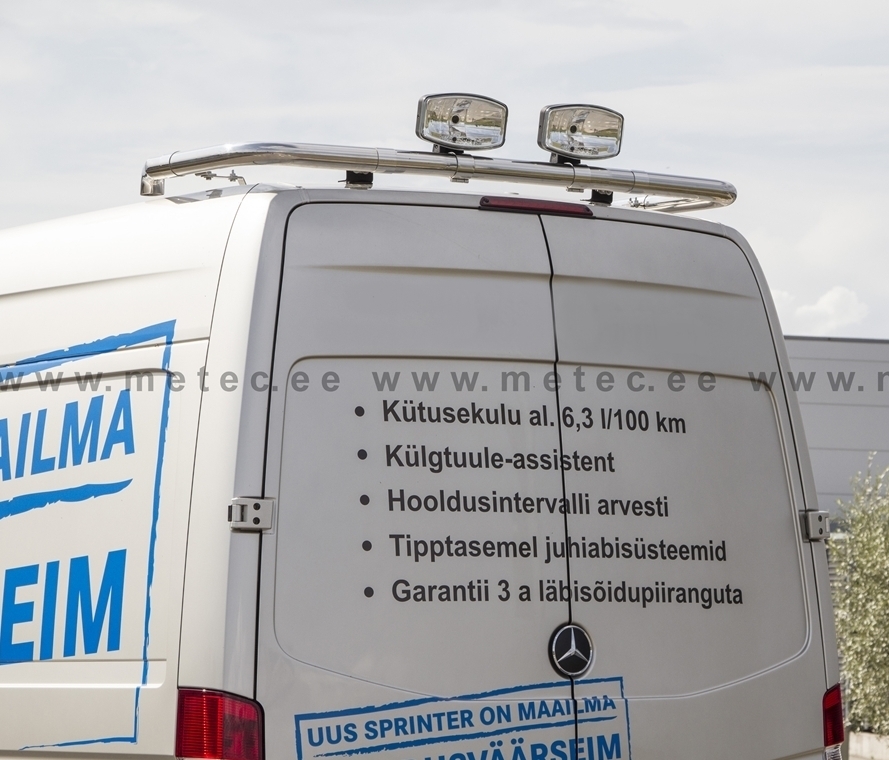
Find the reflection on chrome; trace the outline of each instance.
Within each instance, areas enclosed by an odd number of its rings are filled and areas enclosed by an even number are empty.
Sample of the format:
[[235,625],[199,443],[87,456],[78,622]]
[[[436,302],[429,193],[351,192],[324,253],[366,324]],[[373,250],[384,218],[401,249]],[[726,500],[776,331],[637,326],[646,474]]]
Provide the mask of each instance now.
[[541,148],[562,156],[583,160],[603,159],[615,156],[620,152],[623,118],[621,114],[602,107],[582,105],[547,106],[542,110],[538,135],[538,143]]

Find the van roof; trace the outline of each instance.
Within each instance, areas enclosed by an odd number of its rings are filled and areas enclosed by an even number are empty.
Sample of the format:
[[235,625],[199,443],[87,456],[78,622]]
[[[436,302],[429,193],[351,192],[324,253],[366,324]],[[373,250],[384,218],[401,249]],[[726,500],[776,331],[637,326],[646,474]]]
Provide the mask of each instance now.
[[[0,357],[0,367],[35,352],[53,349],[61,334],[70,346],[79,342],[86,321],[99,331],[106,308],[115,308],[121,316],[123,332],[152,320],[163,321],[173,309],[177,315],[177,335],[183,339],[201,339],[209,335],[219,271],[228,237],[239,208],[245,203],[264,220],[270,203],[294,206],[319,203],[432,206],[478,210],[485,195],[395,190],[308,189],[259,184],[212,189],[192,194],[175,195],[126,206],[0,230],[0,264],[5,274],[0,291],[0,317],[38,324],[48,309],[79,315],[76,319],[60,320],[48,345],[33,345],[35,338],[29,331],[9,335]],[[638,209],[578,204],[590,209],[592,218],[684,230],[738,240],[741,236],[724,225],[695,218],[646,213]]]

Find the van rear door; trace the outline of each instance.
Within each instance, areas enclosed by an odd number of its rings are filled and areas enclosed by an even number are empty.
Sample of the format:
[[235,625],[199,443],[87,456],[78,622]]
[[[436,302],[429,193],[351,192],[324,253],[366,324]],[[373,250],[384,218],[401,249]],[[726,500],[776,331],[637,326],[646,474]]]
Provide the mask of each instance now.
[[[267,754],[271,758],[370,757],[469,760],[531,760],[532,752],[566,760],[574,735],[570,681],[557,679],[548,661],[547,645],[554,628],[568,619],[566,561],[545,562],[545,544],[564,539],[555,398],[542,382],[555,360],[547,249],[538,217],[482,213],[475,208],[313,202],[293,211],[287,230],[274,363],[265,494],[278,500],[274,531],[263,536],[256,696],[266,711]],[[517,467],[516,462],[534,454],[535,468]],[[544,603],[544,585],[561,591]]]
[[[559,397],[563,448],[573,464],[565,470],[573,621],[589,631],[595,646],[595,662],[587,679],[575,683],[580,736],[595,730],[596,677],[620,677],[624,688],[635,757],[736,757],[740,747],[746,756],[768,758],[821,752],[820,696],[825,686],[811,550],[801,541],[797,511],[804,508],[775,349],[761,293],[749,261],[734,242],[718,236],[614,220],[543,217],[554,269],[553,294],[561,381]],[[767,384],[750,382],[762,371]],[[575,464],[575,451],[591,457]]]

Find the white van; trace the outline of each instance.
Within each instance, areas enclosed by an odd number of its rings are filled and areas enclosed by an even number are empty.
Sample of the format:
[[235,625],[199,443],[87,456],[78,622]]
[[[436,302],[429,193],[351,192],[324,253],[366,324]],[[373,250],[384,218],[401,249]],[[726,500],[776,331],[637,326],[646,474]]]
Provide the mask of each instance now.
[[[148,166],[142,187],[158,195],[163,176],[284,160],[349,169],[349,187],[337,191],[235,186],[5,231],[0,236],[0,636],[0,756],[192,758],[227,760],[626,760],[837,757],[843,729],[824,537],[796,398],[785,382],[787,358],[774,307],[754,254],[739,234],[716,223],[594,203],[559,203],[526,197],[363,190],[385,168],[552,183],[605,190],[631,187],[617,170],[477,159],[459,151],[422,154],[311,146],[251,145],[171,155]],[[635,173],[632,186],[698,206],[734,195],[729,185]],[[751,370],[775,373],[773,387],[750,381]]]

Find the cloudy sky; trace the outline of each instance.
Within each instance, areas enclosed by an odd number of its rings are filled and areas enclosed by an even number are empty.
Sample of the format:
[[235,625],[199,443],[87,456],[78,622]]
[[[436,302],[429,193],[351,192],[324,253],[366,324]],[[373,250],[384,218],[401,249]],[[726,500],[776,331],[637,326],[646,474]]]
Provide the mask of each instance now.
[[[740,229],[758,253],[777,302],[785,333],[889,338],[889,18],[886,0],[713,2],[709,0],[546,0],[447,0],[204,1],[4,0],[0,7],[0,228],[139,201],[138,178],[144,159],[177,150],[250,139],[315,142],[422,149],[412,130],[417,98],[424,93],[458,90],[488,94],[510,105],[510,125],[502,157],[546,160],[534,141],[539,108],[557,102],[593,102],[625,114],[624,148],[612,166],[727,179],[738,187],[736,205],[702,215]],[[307,185],[335,183],[336,174],[288,168],[250,168],[245,178]],[[202,179],[168,180],[168,190],[183,192],[208,187]],[[459,189],[438,180],[420,179],[413,186]],[[409,178],[383,178],[377,186],[411,186]],[[575,201],[559,189],[544,194]],[[477,182],[467,190],[490,190]]]

